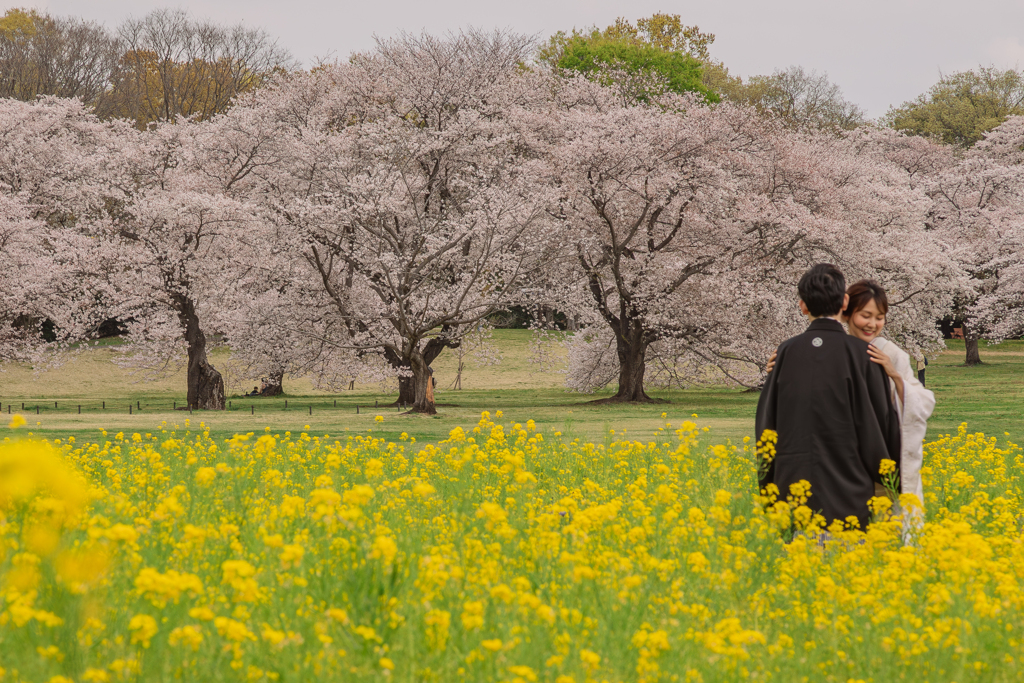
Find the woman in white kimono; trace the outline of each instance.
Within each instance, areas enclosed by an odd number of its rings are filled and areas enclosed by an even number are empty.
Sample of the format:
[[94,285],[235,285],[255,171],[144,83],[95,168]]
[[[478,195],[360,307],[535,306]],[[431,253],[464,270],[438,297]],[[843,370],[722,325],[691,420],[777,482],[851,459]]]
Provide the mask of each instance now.
[[849,333],[869,343],[872,360],[884,367],[892,385],[894,401],[901,420],[902,449],[900,467],[900,494],[915,494],[923,507],[923,490],[920,473],[923,460],[923,443],[929,418],[935,406],[934,394],[919,382],[908,354],[893,342],[880,336],[885,324],[888,304],[884,289],[873,280],[860,280],[847,289],[850,301],[843,314]]

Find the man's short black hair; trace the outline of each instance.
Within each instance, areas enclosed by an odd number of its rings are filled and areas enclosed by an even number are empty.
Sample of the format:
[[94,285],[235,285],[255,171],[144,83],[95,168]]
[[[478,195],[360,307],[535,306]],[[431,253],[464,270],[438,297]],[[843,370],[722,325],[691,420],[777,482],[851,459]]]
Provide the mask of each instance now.
[[842,273],[836,266],[826,263],[819,263],[810,268],[801,278],[798,285],[799,296],[806,306],[811,315],[815,317],[834,316],[841,312],[846,290],[845,279]]

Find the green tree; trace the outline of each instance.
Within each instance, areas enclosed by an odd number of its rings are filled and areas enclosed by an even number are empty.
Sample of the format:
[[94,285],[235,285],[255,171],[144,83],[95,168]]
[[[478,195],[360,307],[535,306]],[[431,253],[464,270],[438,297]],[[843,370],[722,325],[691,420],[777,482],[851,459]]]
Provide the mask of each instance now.
[[559,31],[538,50],[537,61],[557,68],[581,73],[589,77],[624,86],[637,100],[647,100],[652,90],[660,87],[675,92],[697,92],[710,101],[718,101],[718,95],[704,83],[703,64],[708,58],[708,47],[714,40],[714,35],[701,32],[698,27],[682,25],[679,15],[656,14],[649,18],[639,20],[636,26],[621,17],[604,30],[593,28],[586,31],[573,30],[571,34]]
[[1024,74],[1014,70],[1001,70],[990,67],[980,67],[975,70],[959,72],[943,77],[924,94],[889,110],[883,119],[885,124],[897,130],[910,134],[934,138],[947,144],[969,147],[981,139],[985,133],[1001,124],[1010,116],[1024,114]]
[[623,39],[656,47],[669,51],[687,54],[703,62],[710,60],[708,49],[715,39],[714,34],[704,33],[696,26],[687,26],[682,24],[680,15],[671,15],[657,13],[648,18],[640,18],[635,27],[623,18],[617,19],[615,24],[606,29],[605,37]]
[[602,38],[595,39],[579,37],[570,41],[558,63],[559,68],[576,71],[589,76],[610,80],[621,79],[614,71],[621,70],[630,81],[638,86],[634,88],[638,99],[646,99],[645,89],[658,85],[641,80],[645,74],[655,75],[663,79],[665,89],[675,92],[698,92],[714,102],[719,98],[702,84],[701,63],[689,55],[664,50],[653,46]]
[[710,61],[708,49],[715,39],[714,34],[704,33],[696,26],[684,26],[679,15],[655,14],[648,18],[638,20],[636,27],[620,16],[613,25],[603,30],[593,27],[584,31],[574,29],[570,34],[560,31],[553,35],[538,51],[537,60],[552,66],[556,65],[563,54],[566,46],[570,41],[576,38],[606,39],[650,45],[668,51],[687,54],[703,62]]

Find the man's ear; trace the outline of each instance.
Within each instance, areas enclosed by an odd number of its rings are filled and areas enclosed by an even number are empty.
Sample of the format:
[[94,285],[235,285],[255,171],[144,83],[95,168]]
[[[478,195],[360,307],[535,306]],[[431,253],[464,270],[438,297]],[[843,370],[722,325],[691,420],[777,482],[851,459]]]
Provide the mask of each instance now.
[[844,294],[844,298],[842,307],[840,311],[840,315],[841,314],[848,309],[850,299],[849,294]]
[[810,312],[807,306],[801,298],[799,301],[799,307],[802,315],[806,316],[810,316]]

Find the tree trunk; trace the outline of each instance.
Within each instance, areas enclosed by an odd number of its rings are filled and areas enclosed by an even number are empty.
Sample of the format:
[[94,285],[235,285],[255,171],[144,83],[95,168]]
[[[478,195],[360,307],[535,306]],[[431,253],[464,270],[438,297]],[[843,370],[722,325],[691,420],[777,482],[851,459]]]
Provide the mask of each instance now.
[[284,369],[274,369],[266,379],[265,385],[260,394],[262,396],[278,396],[283,394],[283,379]]
[[188,347],[187,388],[187,401],[190,408],[208,410],[224,410],[225,404],[224,383],[221,374],[208,362],[206,350],[206,339],[201,327],[194,303],[191,299],[182,295],[175,295],[174,299],[178,310],[178,317],[184,328],[184,334]]
[[428,364],[421,353],[414,351],[411,355],[410,359],[413,373],[412,382],[415,392],[415,398],[410,412],[422,413],[432,415],[437,413],[432,393],[427,390],[428,384],[433,381]]
[[646,351],[649,343],[644,339],[643,329],[631,327],[626,335],[616,334],[616,340],[617,354],[620,366],[618,392],[607,402],[654,402],[652,398],[648,396],[644,390],[644,378],[646,367]]
[[398,380],[399,386],[399,397],[394,405],[403,406],[412,406],[415,402],[415,387],[414,376],[399,376]]
[[966,325],[963,325],[963,329],[966,353],[965,356],[965,366],[973,366],[982,364],[980,357],[978,339],[977,335],[970,332]]
[[[400,370],[405,369],[409,374],[400,375],[398,379],[399,385],[399,397],[391,406],[410,406],[413,412],[427,412],[432,415],[436,413],[433,402],[430,402],[431,407],[429,411],[421,410],[415,407],[422,391],[424,396],[426,384],[417,376],[414,362],[412,358],[402,358],[397,352],[390,350],[385,352],[385,357],[393,367]],[[429,366],[446,347],[453,348],[458,348],[461,343],[444,340],[438,337],[434,337],[427,342],[422,352],[414,351],[412,356],[419,356],[427,373],[429,374]]]
[[555,325],[556,318],[555,313],[555,308],[548,306],[542,307],[543,317],[548,329],[554,329]]

